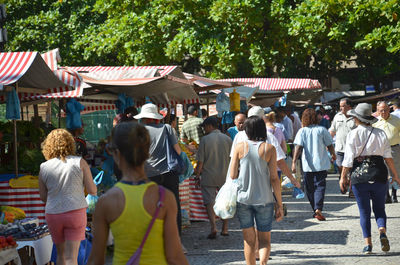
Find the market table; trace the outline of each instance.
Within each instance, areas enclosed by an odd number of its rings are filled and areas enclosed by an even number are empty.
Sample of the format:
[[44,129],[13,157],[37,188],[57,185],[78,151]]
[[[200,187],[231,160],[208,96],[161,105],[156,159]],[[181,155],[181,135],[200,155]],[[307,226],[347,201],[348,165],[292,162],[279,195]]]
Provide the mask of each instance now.
[[6,264],[12,261],[17,265],[21,265],[21,261],[16,248],[12,248],[8,249],[2,250],[0,252],[0,264]]
[[202,195],[201,188],[196,187],[194,178],[193,176],[188,179],[184,180],[179,186],[181,209],[188,211],[190,221],[208,221],[208,217],[206,209],[204,205]]
[[35,188],[12,188],[9,184],[9,180],[15,176],[11,174],[9,175],[0,175],[0,205],[4,205],[16,207],[21,208],[26,213],[26,217],[38,217],[40,224],[45,224],[45,204],[40,198],[39,189]]
[[51,238],[50,234],[48,234],[36,240],[30,240],[16,241],[18,245],[16,249],[20,249],[26,247],[32,247],[34,250],[35,260],[37,265],[42,265],[46,264],[50,262],[53,245],[53,242]]

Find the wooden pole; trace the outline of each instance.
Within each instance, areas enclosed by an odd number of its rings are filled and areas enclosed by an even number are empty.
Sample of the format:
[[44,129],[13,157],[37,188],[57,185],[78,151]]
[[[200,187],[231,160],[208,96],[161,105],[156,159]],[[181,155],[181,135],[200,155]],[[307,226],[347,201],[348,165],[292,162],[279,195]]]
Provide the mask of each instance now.
[[[15,120],[13,120],[13,128],[14,146],[14,151],[15,169],[15,177],[17,178],[19,174],[18,165],[18,150],[17,143],[18,145],[17,138],[17,121]],[[15,88],[17,96],[18,94],[18,82],[17,81]]]
[[59,100],[58,103],[59,103],[58,106],[59,106],[58,111],[58,128],[61,128],[61,100]]
[[24,120],[24,116],[23,107],[21,104],[20,108],[21,116],[21,120]]
[[46,116],[46,124],[50,124],[51,122],[51,104],[52,104],[50,100],[48,103],[47,101]]

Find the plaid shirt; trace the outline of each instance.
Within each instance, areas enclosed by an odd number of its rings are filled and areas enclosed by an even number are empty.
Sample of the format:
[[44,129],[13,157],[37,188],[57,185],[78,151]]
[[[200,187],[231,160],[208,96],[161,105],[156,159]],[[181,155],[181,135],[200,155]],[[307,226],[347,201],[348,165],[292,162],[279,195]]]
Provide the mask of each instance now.
[[181,139],[184,140],[192,141],[192,140],[199,144],[200,142],[201,137],[205,135],[204,134],[201,124],[203,123],[203,119],[197,117],[191,116],[193,117],[190,117],[184,122],[182,126]]

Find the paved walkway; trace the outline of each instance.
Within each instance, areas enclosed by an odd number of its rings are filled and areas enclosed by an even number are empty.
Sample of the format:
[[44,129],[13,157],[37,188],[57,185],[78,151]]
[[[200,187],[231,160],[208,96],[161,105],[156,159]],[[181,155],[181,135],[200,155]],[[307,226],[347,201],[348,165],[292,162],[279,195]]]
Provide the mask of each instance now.
[[[288,214],[281,223],[273,223],[271,259],[268,264],[319,264],[323,265],[334,264],[400,264],[400,204],[387,204],[386,211],[388,218],[388,235],[391,245],[391,251],[387,254],[381,252],[377,226],[374,219],[371,219],[373,239],[373,254],[367,256],[361,253],[364,246],[364,242],[359,221],[358,209],[354,199],[350,199],[345,195],[341,195],[338,186],[338,175],[329,175],[327,183],[327,190],[325,200],[324,216],[328,219],[324,223],[312,218],[312,211],[307,199],[297,200],[288,195],[284,195],[284,201],[288,207]],[[230,223],[229,237],[218,236],[216,240],[209,240],[205,238],[209,232],[209,222],[194,222],[188,227],[183,230],[182,241],[188,251],[187,257],[191,265],[222,264],[244,264],[243,243],[242,235],[238,221],[235,217]],[[222,223],[218,223],[219,229]]]

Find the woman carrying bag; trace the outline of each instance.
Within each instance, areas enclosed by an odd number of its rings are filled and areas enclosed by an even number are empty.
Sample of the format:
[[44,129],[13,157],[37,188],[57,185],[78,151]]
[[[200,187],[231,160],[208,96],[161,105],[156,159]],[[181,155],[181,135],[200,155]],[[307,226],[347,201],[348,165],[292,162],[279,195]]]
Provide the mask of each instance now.
[[350,132],[347,137],[342,172],[340,182],[341,192],[345,193],[349,184],[348,173],[350,173],[352,189],[356,199],[360,214],[360,223],[365,241],[366,245],[362,252],[369,255],[372,251],[371,228],[371,210],[370,201],[372,200],[374,214],[378,227],[380,235],[381,249],[386,252],[390,250],[389,240],[386,235],[386,226],[385,197],[387,190],[388,172],[386,164],[393,173],[393,180],[400,183],[394,164],[391,153],[391,147],[384,131],[370,126],[378,120],[372,116],[372,108],[370,104],[365,103],[361,103],[353,110],[349,110],[346,115],[354,117],[357,127]]
[[[245,121],[244,126],[248,140],[238,143],[234,149],[230,167],[230,177],[233,179],[238,179],[237,208],[236,212],[238,216],[244,239],[244,252],[247,265],[256,265],[256,251],[259,250],[261,264],[266,264],[269,258],[271,249],[271,234],[273,215],[275,209],[275,217],[276,221],[281,221],[283,217],[283,210],[280,183],[277,173],[276,152],[274,146],[265,142],[267,139],[267,134],[264,120],[257,116],[251,116]],[[276,197],[276,206],[274,210],[274,197]],[[255,240],[258,240],[258,249],[256,249],[257,244]],[[237,171],[240,164],[240,172]],[[254,222],[256,226],[257,231],[255,231]]]
[[[99,198],[94,214],[93,231],[93,245],[88,264],[104,264],[107,238],[110,228],[113,235],[115,244],[113,261],[113,265],[132,264],[189,264],[183,253],[176,223],[177,206],[174,194],[169,190],[162,188],[154,182],[150,181],[145,172],[144,165],[149,156],[150,138],[149,134],[145,127],[137,123],[121,123],[114,128],[112,134],[112,141],[109,147],[115,162],[122,172],[122,179],[112,188]],[[136,250],[142,248],[141,253]]]

